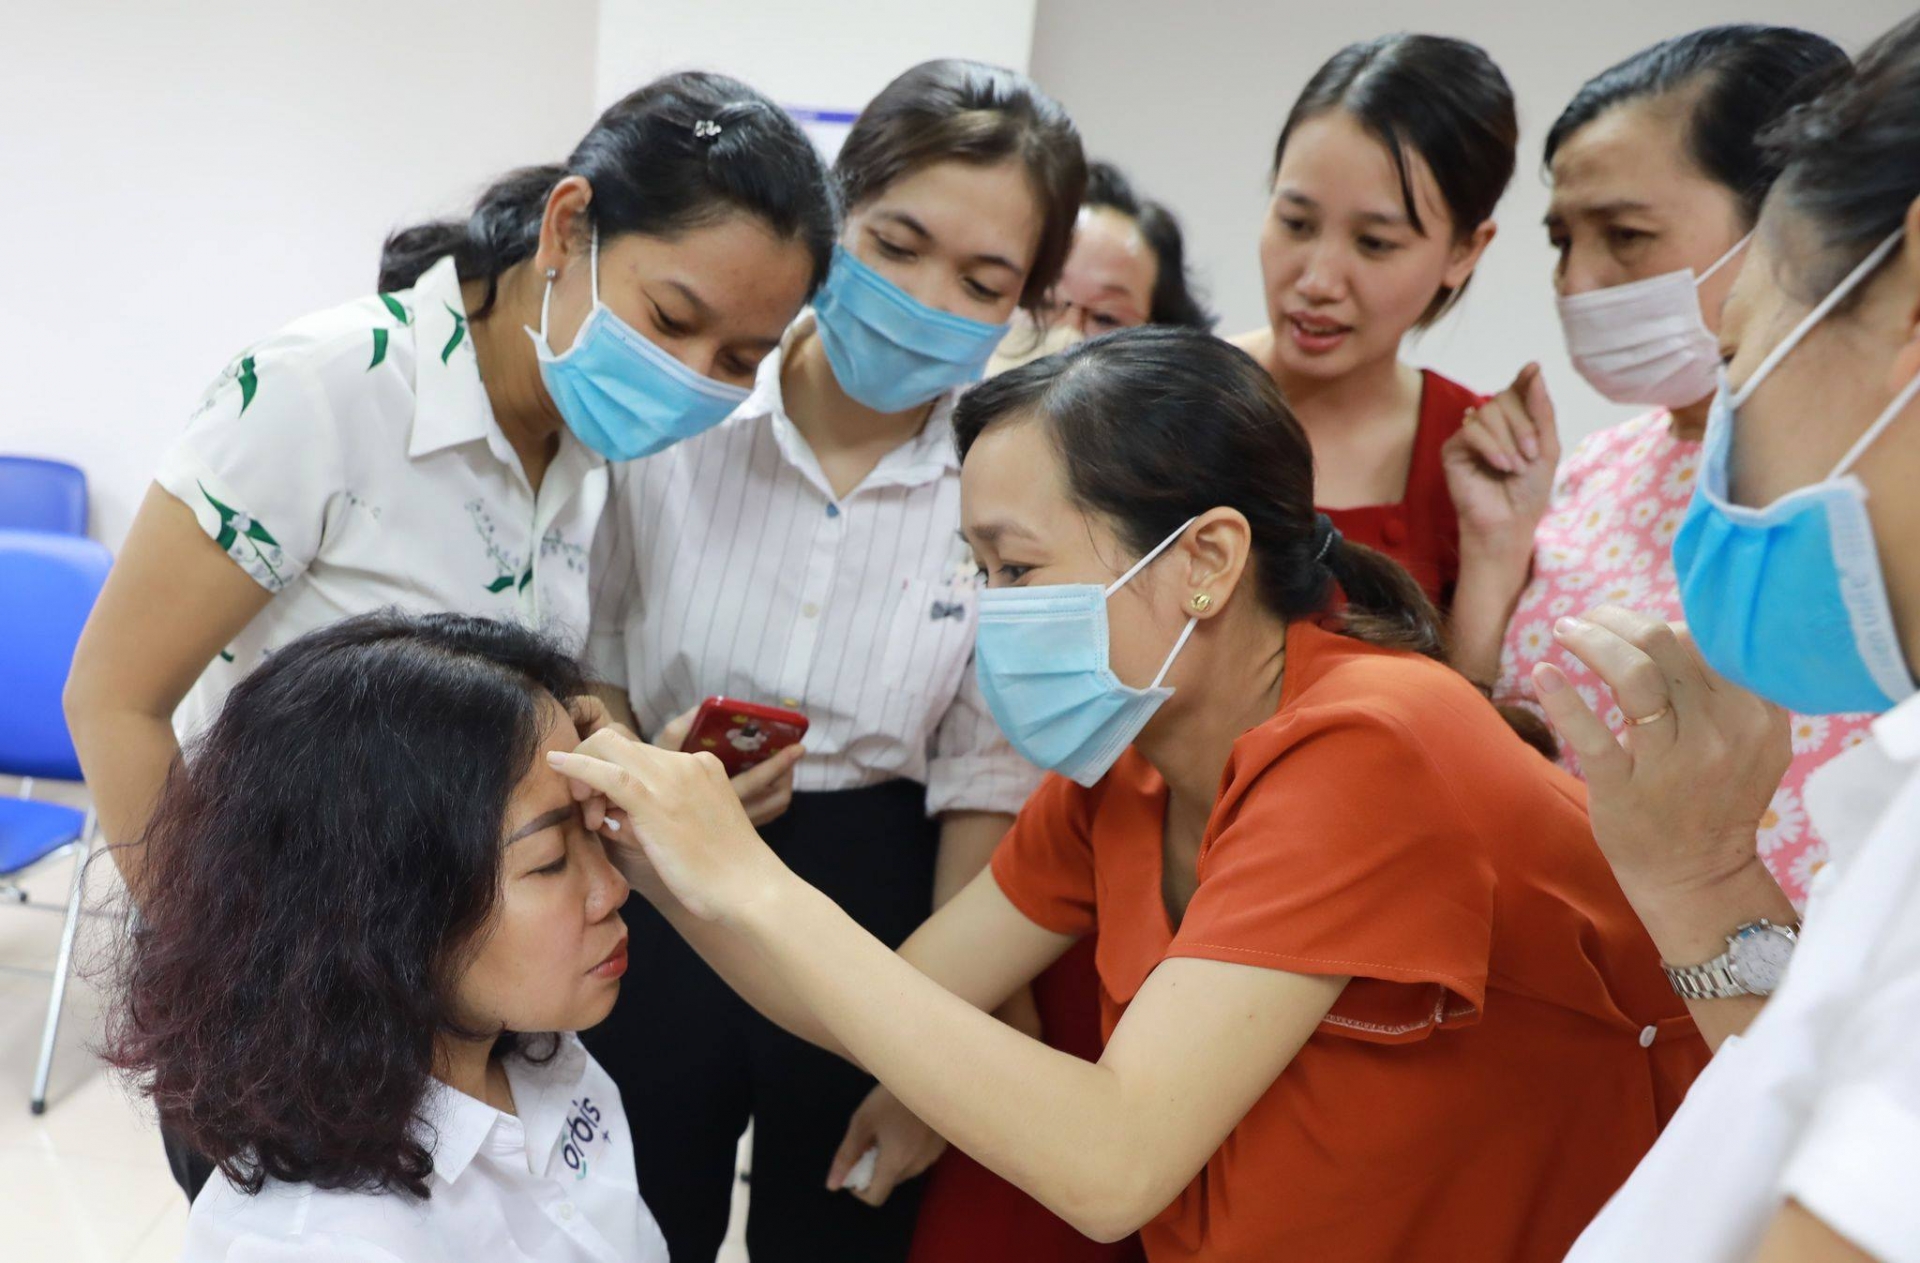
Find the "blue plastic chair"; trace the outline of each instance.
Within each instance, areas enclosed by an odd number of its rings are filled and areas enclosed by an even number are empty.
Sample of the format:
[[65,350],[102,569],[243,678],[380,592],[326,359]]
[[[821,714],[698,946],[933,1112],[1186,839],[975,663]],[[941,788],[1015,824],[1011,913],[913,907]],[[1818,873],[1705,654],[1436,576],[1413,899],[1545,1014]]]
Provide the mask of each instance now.
[[[83,536],[0,529],[0,700],[0,774],[23,778],[20,798],[0,798],[0,890],[24,905],[66,913],[58,950],[31,1101],[32,1112],[43,1113],[52,1059],[80,916],[84,871],[96,832],[93,812],[30,799],[34,779],[81,781],[82,774],[65,721],[61,701],[78,637],[105,580],[112,558],[103,546]],[[31,903],[14,880],[31,867],[64,855],[73,857],[74,874],[65,906]]]
[[85,473],[72,464],[35,457],[0,455],[0,530],[30,530],[85,536],[88,532],[88,488]]

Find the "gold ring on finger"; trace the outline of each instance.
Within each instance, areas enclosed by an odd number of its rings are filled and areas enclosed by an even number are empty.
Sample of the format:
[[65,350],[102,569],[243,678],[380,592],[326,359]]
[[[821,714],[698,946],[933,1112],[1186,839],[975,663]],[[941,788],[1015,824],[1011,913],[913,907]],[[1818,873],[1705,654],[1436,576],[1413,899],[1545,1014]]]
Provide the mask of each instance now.
[[1627,726],[1638,727],[1654,723],[1672,714],[1672,708],[1671,703],[1660,707],[1657,711],[1642,717],[1627,717],[1623,720]]

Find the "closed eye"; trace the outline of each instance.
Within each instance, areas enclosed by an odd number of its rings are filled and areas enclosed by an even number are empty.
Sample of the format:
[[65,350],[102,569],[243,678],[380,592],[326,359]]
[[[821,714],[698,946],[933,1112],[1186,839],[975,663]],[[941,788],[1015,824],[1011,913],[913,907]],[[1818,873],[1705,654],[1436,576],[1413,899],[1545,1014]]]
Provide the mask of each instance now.
[[669,317],[656,303],[653,307],[655,322],[660,331],[668,336],[678,338],[688,336],[692,331],[690,327]]

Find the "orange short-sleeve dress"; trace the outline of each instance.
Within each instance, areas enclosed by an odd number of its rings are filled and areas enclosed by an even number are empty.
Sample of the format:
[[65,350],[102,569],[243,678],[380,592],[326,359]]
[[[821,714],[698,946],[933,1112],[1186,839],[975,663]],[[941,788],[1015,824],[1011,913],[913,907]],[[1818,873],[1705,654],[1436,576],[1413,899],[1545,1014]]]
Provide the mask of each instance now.
[[1097,929],[1103,1029],[1109,1038],[1153,968],[1168,957],[1196,957],[1293,972],[1353,978],[1316,1032],[1179,1197],[1140,1233],[1150,1261],[1382,1260],[1397,1263],[1558,1259],[1650,1146],[1708,1054],[1589,833],[1583,787],[1519,741],[1481,695],[1451,669],[1412,654],[1383,650],[1302,621],[1289,628],[1282,697],[1275,715],[1236,742],[1202,842],[1196,893],[1176,926],[1161,894],[1165,782],[1132,750],[1092,790],[1049,776],[993,859],[993,873],[1010,900],[1040,926],[1077,936]]

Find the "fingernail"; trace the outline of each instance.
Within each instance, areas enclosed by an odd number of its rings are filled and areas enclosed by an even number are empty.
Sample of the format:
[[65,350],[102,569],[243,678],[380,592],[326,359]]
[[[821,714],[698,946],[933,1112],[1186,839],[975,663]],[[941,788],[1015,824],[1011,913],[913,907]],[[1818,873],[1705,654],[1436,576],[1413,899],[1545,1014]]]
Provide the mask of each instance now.
[[1557,671],[1547,670],[1539,670],[1534,673],[1533,680],[1537,694],[1542,696],[1559,692],[1565,687],[1566,681]]
[[551,751],[547,753],[547,762],[550,767],[559,767],[566,756],[563,752],[555,751]]
[[1584,621],[1571,617],[1562,617],[1555,625],[1556,634],[1566,636],[1576,635],[1585,630],[1587,625]]
[[1539,449],[1537,444],[1533,439],[1529,438],[1522,442],[1522,447],[1529,461],[1538,459],[1539,455]]

